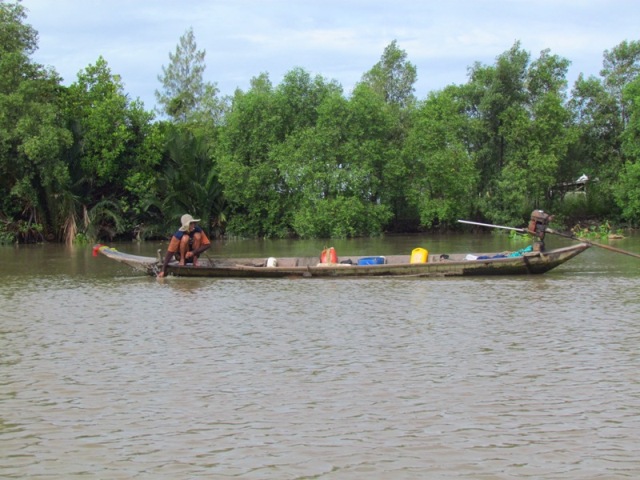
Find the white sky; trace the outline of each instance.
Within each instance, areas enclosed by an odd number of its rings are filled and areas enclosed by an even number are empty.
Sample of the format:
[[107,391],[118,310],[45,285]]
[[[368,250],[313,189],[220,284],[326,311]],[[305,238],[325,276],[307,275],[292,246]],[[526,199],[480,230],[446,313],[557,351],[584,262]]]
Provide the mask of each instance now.
[[33,58],[37,62],[54,67],[67,85],[75,81],[77,74],[103,55],[113,74],[120,74],[130,98],[141,98],[148,110],[155,106],[155,91],[161,87],[158,76],[187,28],[193,28],[198,49],[206,51],[205,80],[216,83],[222,95],[231,95],[237,87],[247,91],[251,78],[266,71],[274,85],[279,84],[286,73],[296,67],[341,83],[347,95],[367,70],[379,61],[385,47],[395,39],[417,69],[416,95],[422,100],[432,91],[467,82],[467,71],[476,61],[493,66],[497,56],[508,50],[518,39],[534,60],[546,48],[572,62],[568,77],[570,89],[579,73],[598,76],[604,53],[625,40],[640,40],[640,0],[234,0],[23,0],[28,22],[39,32],[39,48]]

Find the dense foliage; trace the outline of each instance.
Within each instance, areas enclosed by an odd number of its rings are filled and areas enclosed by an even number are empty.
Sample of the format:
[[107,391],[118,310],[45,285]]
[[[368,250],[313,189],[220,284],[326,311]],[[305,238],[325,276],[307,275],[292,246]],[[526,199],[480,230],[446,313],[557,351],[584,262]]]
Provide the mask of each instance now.
[[[494,65],[470,65],[468,81],[416,99],[414,87],[419,72],[395,40],[348,95],[338,83],[295,67],[275,86],[266,72],[254,77],[247,91],[237,90],[232,97],[220,98],[216,85],[204,81],[205,52],[198,50],[192,28],[184,34],[158,77],[158,112],[147,111],[140,101],[130,99],[121,80],[102,56],[77,74],[75,81],[66,87],[55,70],[32,61],[38,38],[21,4],[0,0],[0,242],[77,241],[105,238],[145,238],[163,236],[175,229],[181,214],[188,212],[200,218],[210,234],[255,237],[350,237],[395,232],[458,228],[457,219],[463,218],[522,225],[533,208],[551,211],[569,226],[587,218],[634,225],[640,224],[640,41],[625,41],[603,53],[603,67],[599,77],[579,77],[569,92],[566,77],[570,61],[544,50],[535,58],[518,43],[497,57]],[[585,174],[590,181],[575,184]]]

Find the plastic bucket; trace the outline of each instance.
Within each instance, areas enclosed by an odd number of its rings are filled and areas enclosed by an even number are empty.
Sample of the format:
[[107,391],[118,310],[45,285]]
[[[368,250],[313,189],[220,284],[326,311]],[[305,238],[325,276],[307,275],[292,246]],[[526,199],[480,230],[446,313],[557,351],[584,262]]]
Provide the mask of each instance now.
[[426,263],[428,260],[428,250],[427,250],[423,248],[416,248],[412,250],[411,259],[410,263]]
[[368,257],[360,258],[358,261],[358,265],[378,265],[385,264],[386,260],[384,256],[378,256],[376,257]]

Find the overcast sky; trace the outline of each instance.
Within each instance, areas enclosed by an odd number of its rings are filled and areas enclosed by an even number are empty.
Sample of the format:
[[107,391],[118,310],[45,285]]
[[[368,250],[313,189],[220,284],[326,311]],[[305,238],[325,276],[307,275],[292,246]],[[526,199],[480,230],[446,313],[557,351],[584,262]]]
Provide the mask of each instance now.
[[251,78],[266,72],[275,86],[281,82],[284,74],[296,67],[340,83],[348,95],[364,73],[379,61],[385,47],[395,40],[417,69],[416,95],[421,98],[450,84],[464,84],[467,80],[467,71],[476,61],[490,65],[517,40],[535,59],[544,48],[572,62],[568,77],[570,88],[579,73],[597,76],[602,66],[603,53],[625,40],[640,40],[640,0],[630,0],[259,0],[22,0],[28,16],[26,21],[39,32],[39,48],[33,58],[37,62],[54,67],[67,85],[75,81],[77,74],[103,55],[114,74],[120,74],[130,98],[140,98],[150,110],[155,104],[155,91],[161,87],[158,77],[183,34],[192,26],[198,48],[206,51],[205,80],[216,83],[222,95],[231,95],[237,87],[247,91]]

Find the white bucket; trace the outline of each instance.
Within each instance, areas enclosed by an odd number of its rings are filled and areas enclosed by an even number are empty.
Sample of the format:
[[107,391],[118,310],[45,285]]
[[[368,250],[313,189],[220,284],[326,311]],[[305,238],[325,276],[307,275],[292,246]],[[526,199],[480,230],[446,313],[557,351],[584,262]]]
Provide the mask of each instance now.
[[277,259],[273,257],[269,257],[267,261],[267,267],[276,267],[277,265]]

